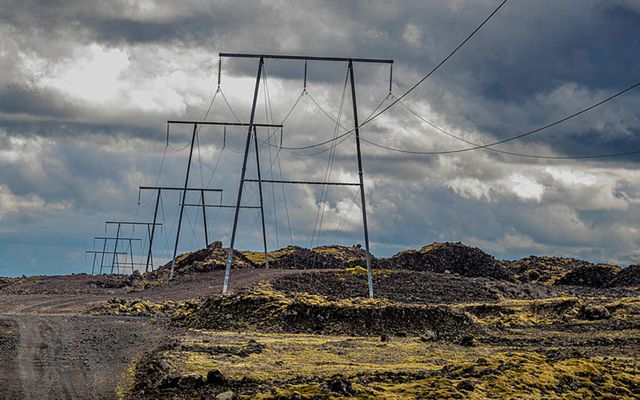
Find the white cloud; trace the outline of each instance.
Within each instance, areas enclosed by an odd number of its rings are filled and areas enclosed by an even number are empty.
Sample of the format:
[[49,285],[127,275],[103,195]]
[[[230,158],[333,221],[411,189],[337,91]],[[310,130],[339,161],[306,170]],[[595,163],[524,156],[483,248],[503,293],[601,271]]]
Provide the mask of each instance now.
[[598,181],[597,176],[591,173],[563,167],[550,167],[545,167],[545,171],[550,174],[553,178],[562,183],[569,186],[594,186]]
[[[287,8],[280,2],[140,1],[121,0],[109,3],[61,2],[56,8],[35,8],[24,2],[15,2],[0,25],[0,86],[11,89],[2,101],[1,125],[12,133],[0,135],[0,186],[11,215],[25,215],[58,203],[74,205],[60,212],[59,219],[90,237],[103,221],[88,221],[77,213],[132,215],[136,206],[136,185],[155,181],[164,149],[162,122],[169,118],[201,118],[215,89],[218,51],[297,53],[394,58],[395,95],[412,85],[456,45],[495,4],[489,1],[451,0],[444,2],[341,2],[330,5],[313,1]],[[416,156],[394,153],[363,144],[365,177],[372,240],[383,250],[437,240],[467,240],[503,254],[528,252],[582,255],[594,258],[629,259],[640,242],[640,211],[640,177],[634,162],[538,161],[480,151],[444,156]],[[550,15],[546,6],[530,1],[503,10],[437,73],[403,100],[427,119],[466,140],[485,143],[540,126],[614,93],[637,69],[637,52],[620,32],[638,33],[625,20],[605,13],[609,6],[598,0],[588,0],[579,10],[566,1],[558,3]],[[638,93],[630,92],[607,105],[540,134],[504,145],[500,149],[539,154],[593,153],[626,144],[612,141],[620,138],[636,145]],[[361,135],[386,145],[413,150],[446,150],[470,147],[433,129],[397,105],[366,126]],[[285,127],[285,146],[306,145],[331,138],[335,125],[304,97]],[[302,89],[303,64],[269,60],[266,64],[275,119],[282,118]],[[222,86],[239,119],[246,119],[255,77],[255,60],[224,60]],[[309,63],[309,90],[333,117],[337,116],[346,66],[327,63]],[[285,189],[295,237],[310,235],[320,197],[318,188],[294,187]],[[357,83],[361,120],[386,94],[387,67],[357,65]],[[329,152],[312,155],[316,150],[294,153],[280,153],[284,178],[322,179]],[[237,189],[239,156],[245,132],[229,130],[227,148],[213,183],[224,187],[226,203]],[[342,182],[356,179],[352,137],[337,148],[333,178]],[[331,187],[324,227],[335,228],[351,205],[351,195]],[[161,178],[169,186],[183,181],[187,153],[169,150]],[[201,151],[207,179],[220,151],[220,131],[202,131]],[[361,212],[354,205],[345,229],[353,240],[361,241]],[[235,120],[219,97],[209,118]],[[276,196],[267,199],[277,207],[280,226],[285,223],[280,188],[276,187]],[[171,146],[183,147],[189,135],[176,128]],[[22,237],[28,236],[32,225],[11,224]],[[176,209],[177,199],[166,197],[166,212]],[[259,98],[258,119],[265,120],[264,98]],[[266,170],[272,162],[265,147],[261,154]],[[228,235],[227,220],[215,234]],[[621,55],[614,60],[601,57],[609,51]],[[193,184],[199,180],[199,167],[193,167]],[[538,29],[543,19],[549,29]]]
[[491,186],[489,182],[483,181],[476,178],[456,178],[446,183],[450,187],[459,195],[466,198],[489,201],[491,200]]
[[78,48],[72,58],[52,65],[32,54],[23,55],[24,65],[33,76],[40,77],[38,84],[42,86],[56,89],[73,97],[78,100],[101,104],[107,104],[118,100],[118,96],[125,87],[122,76],[130,64],[128,55],[125,50],[116,48],[107,48],[96,43]]
[[422,47],[422,35],[423,37],[422,29],[417,25],[413,23],[407,23],[402,36],[406,43],[413,47]]
[[60,211],[69,207],[69,204],[62,202],[47,203],[41,198],[34,194],[23,196],[15,195],[6,185],[0,184],[0,220],[7,218],[9,216],[23,213],[31,217],[39,214],[45,211]]
[[544,193],[544,186],[531,178],[518,173],[514,173],[509,176],[508,180],[510,184],[511,191],[519,197],[526,200],[533,200],[540,202]]

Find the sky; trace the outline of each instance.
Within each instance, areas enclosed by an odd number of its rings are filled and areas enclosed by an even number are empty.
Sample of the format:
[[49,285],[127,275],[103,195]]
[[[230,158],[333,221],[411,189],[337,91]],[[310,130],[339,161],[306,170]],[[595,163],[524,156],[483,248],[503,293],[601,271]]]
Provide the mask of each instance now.
[[[91,272],[93,258],[84,251],[102,248],[95,236],[114,236],[116,227],[103,224],[107,220],[152,221],[156,193],[137,190],[142,185],[183,186],[192,126],[172,126],[167,137],[166,120],[248,121],[257,70],[256,59],[222,59],[218,92],[219,52],[282,54],[393,59],[392,96],[400,96],[439,63],[500,3],[496,0],[362,1],[194,1],[114,0],[109,2],[0,0],[0,276]],[[571,257],[623,265],[640,263],[640,155],[598,159],[556,160],[513,156],[484,149],[453,154],[415,155],[384,149],[362,142],[366,202],[372,253],[382,257],[437,241],[458,241],[481,248],[499,258],[518,258],[532,254]],[[473,143],[491,143],[546,125],[600,101],[640,80],[640,3],[636,0],[511,0],[439,70],[398,103],[361,128],[362,139],[389,147],[424,152],[453,150],[471,147],[443,131]],[[287,149],[325,142],[350,130],[354,123],[346,63],[308,62],[305,94],[303,61],[266,60],[257,103],[256,122],[284,124],[283,130],[258,129],[259,153],[263,176],[272,179],[354,182],[358,180],[354,135],[305,150]],[[264,184],[264,204],[269,248],[364,243],[359,193],[353,187]],[[636,89],[562,124],[495,147],[499,150],[545,156],[579,156],[640,150],[640,89]],[[208,204],[235,204],[247,131],[239,128],[202,127],[195,146],[189,186],[223,189],[222,194],[207,193]],[[388,65],[355,63],[354,69],[359,120],[390,104]],[[180,192],[163,192],[154,247],[156,265],[171,258],[176,232]],[[205,243],[201,210],[186,206],[178,252],[200,249]],[[260,218],[255,209],[241,209],[236,248],[261,249]],[[209,239],[230,243],[233,210],[211,207],[207,212]],[[135,262],[143,262],[148,240],[145,228],[122,227],[121,235],[141,239],[132,244],[121,242],[118,250],[134,253]],[[258,205],[257,184],[246,183],[242,204]],[[246,177],[256,178],[255,149],[250,149]],[[187,203],[200,202],[199,193],[189,193]]]

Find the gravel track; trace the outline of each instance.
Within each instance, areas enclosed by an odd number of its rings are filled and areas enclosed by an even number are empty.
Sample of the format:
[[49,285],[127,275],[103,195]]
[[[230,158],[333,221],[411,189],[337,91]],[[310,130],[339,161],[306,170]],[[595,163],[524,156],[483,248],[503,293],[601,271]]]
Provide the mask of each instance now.
[[68,316],[55,315],[49,316],[24,315],[20,316],[0,316],[0,320],[7,321],[16,327],[17,340],[13,348],[4,349],[6,363],[0,364],[0,376],[11,373],[16,379],[0,381],[0,391],[6,399],[111,399],[115,397],[115,389],[128,364],[137,356],[168,338],[170,329],[162,324],[153,325],[142,319],[112,317]]
[[[223,270],[180,279],[170,284],[129,293],[118,291],[89,288],[86,281],[94,278],[87,275],[84,282],[79,276],[45,278],[33,284],[28,282],[20,288],[26,293],[20,294],[0,290],[0,399],[28,399],[41,400],[54,399],[115,399],[117,387],[129,363],[136,357],[170,339],[175,333],[175,329],[162,322],[151,324],[148,319],[142,318],[85,315],[86,307],[116,297],[131,299],[166,300],[182,300],[209,296],[222,290]],[[289,274],[296,271],[261,270],[233,271],[231,283],[234,290],[253,285],[267,278]]]

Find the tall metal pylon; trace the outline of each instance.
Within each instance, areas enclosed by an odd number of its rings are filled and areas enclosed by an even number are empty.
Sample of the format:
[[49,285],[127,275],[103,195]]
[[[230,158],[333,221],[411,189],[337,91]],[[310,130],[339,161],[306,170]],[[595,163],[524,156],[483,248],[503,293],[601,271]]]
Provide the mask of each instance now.
[[[335,185],[358,186],[360,190],[361,204],[363,215],[363,228],[366,254],[367,276],[369,297],[374,298],[371,264],[371,257],[369,239],[362,158],[360,143],[360,131],[359,127],[354,68],[354,63],[364,63],[393,64],[393,60],[387,59],[327,57],[288,55],[228,53],[220,53],[220,58],[243,58],[258,59],[258,65],[249,121],[248,129],[241,172],[228,256],[223,284],[223,293],[227,293],[229,288],[229,281],[234,254],[234,250],[240,207],[242,200],[244,182],[273,183]],[[350,83],[352,102],[359,182],[355,183],[296,181],[274,180],[265,180],[260,177],[254,180],[245,178],[248,155],[252,134],[256,134],[254,128],[255,115],[258,98],[260,82],[263,71],[265,59],[296,60],[305,62],[305,87],[306,85],[306,65],[308,61],[320,61],[348,63],[348,70]]]

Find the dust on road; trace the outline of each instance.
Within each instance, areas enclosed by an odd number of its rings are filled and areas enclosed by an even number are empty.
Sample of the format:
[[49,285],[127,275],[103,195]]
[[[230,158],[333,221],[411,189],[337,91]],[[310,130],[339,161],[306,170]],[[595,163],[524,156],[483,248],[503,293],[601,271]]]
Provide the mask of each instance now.
[[112,317],[22,315],[24,316],[0,316],[0,320],[14,327],[16,339],[14,349],[6,349],[5,360],[0,366],[0,375],[12,375],[14,379],[10,380],[0,381],[0,391],[6,399],[111,399],[115,397],[115,389],[128,363],[136,356],[167,339],[169,330],[161,323],[153,325],[144,320]]

